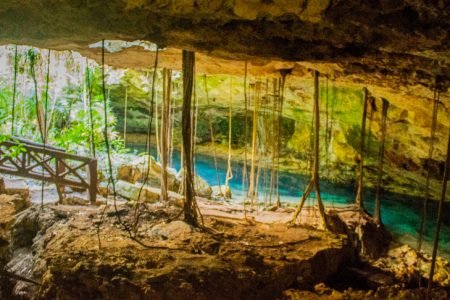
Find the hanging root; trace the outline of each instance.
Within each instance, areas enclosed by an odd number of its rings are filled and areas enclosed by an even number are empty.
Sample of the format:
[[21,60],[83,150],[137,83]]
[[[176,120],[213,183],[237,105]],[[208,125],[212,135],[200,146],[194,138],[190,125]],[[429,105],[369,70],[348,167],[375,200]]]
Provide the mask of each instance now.
[[309,197],[311,192],[314,187],[316,191],[316,194],[319,210],[324,227],[327,231],[329,229],[326,216],[325,209],[323,203],[321,199],[320,189],[319,168],[319,138],[320,124],[319,93],[319,73],[316,71],[314,71],[314,135],[314,154],[313,167],[312,174],[310,182],[307,186],[295,213],[292,220],[292,224],[295,224],[299,215],[300,214],[305,202]]

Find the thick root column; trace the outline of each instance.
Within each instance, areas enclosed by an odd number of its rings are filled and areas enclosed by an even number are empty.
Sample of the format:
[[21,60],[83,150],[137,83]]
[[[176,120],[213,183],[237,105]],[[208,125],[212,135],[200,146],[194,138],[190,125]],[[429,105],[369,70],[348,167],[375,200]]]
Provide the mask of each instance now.
[[186,222],[195,226],[198,226],[198,220],[199,212],[196,204],[194,186],[192,180],[193,173],[192,170],[192,153],[191,142],[192,134],[191,111],[195,60],[195,53],[190,51],[183,50],[183,61],[182,65],[183,73],[183,94],[182,117],[182,136],[183,144],[184,168],[184,214]]
[[309,197],[313,189],[315,188],[318,205],[321,218],[323,222],[324,228],[328,229],[328,225],[327,225],[325,209],[321,199],[320,190],[319,167],[319,135],[320,125],[319,96],[319,73],[316,71],[314,71],[314,135],[314,146],[313,169],[311,179],[305,190],[303,194],[300,202],[297,208],[293,218],[292,223],[295,223],[306,201]]
[[168,200],[168,181],[167,168],[169,163],[170,147],[170,114],[171,92],[171,77],[172,73],[171,70],[165,69],[163,71],[163,102],[162,107],[161,142],[161,159],[162,163],[161,176],[161,200],[166,201]]

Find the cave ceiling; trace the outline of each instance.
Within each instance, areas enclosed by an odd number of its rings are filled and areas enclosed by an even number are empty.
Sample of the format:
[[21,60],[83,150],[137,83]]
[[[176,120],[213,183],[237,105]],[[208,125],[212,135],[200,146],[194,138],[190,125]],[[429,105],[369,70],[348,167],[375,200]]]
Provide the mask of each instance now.
[[[292,77],[302,78],[309,75],[309,69],[316,69],[338,83],[368,86],[374,95],[400,101],[411,99],[422,105],[432,98],[436,79],[444,101],[449,98],[447,92],[450,85],[450,2],[442,0],[430,1],[408,0],[308,0],[112,0],[108,1],[88,0],[39,0],[29,1],[3,0],[0,9],[0,44],[15,43],[59,50],[73,50],[100,61],[101,49],[90,46],[100,40],[147,41],[158,44],[163,49],[160,53],[160,66],[180,69],[180,48],[198,52],[197,73],[244,75],[244,62],[248,60],[250,76],[274,76],[281,69],[292,69]],[[155,52],[137,45],[107,55],[107,63],[116,67],[144,69],[152,66]]]

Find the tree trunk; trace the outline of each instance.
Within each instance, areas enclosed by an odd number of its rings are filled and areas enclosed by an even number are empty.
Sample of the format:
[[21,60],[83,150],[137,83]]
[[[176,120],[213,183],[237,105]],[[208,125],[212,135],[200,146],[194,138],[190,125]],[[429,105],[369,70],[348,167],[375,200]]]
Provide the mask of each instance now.
[[439,244],[440,232],[442,220],[443,206],[446,199],[447,182],[449,177],[450,157],[450,132],[447,145],[447,153],[445,166],[441,196],[439,204],[437,222],[436,230],[433,248],[431,265],[429,278],[427,292],[427,300],[431,300],[431,291],[433,283],[433,279],[437,252]]
[[168,178],[167,169],[169,161],[170,143],[170,114],[171,92],[171,77],[172,71],[169,69],[163,69],[163,97],[161,123],[161,158],[162,162],[161,177],[161,201],[168,201]]
[[312,174],[311,179],[305,190],[303,194],[300,202],[297,208],[292,222],[295,223],[303,207],[305,202],[314,188],[316,189],[316,196],[318,204],[319,210],[323,223],[325,229],[328,229],[328,225],[327,223],[325,209],[321,199],[320,191],[319,168],[319,141],[320,121],[319,98],[319,75],[318,71],[314,71],[314,130],[314,150],[313,163]]
[[360,154],[359,171],[358,185],[356,197],[356,203],[360,210],[364,208],[364,206],[362,197],[363,183],[364,162],[365,148],[365,140],[366,118],[367,114],[368,96],[368,92],[367,88],[364,88],[364,93],[363,110],[361,128]]
[[195,61],[195,53],[190,51],[183,50],[183,59],[182,63],[183,77],[183,94],[182,117],[182,136],[183,144],[184,166],[184,211],[185,221],[191,225],[198,226],[197,210],[194,187],[192,181],[192,171],[191,134],[192,130],[191,117],[191,111],[192,97],[194,73]]
[[378,174],[376,190],[376,196],[375,205],[374,218],[375,222],[380,226],[382,222],[381,217],[381,192],[382,178],[383,170],[384,150],[385,142],[386,128],[387,114],[389,103],[386,99],[382,99],[382,113],[381,136],[381,140],[379,152],[378,163]]

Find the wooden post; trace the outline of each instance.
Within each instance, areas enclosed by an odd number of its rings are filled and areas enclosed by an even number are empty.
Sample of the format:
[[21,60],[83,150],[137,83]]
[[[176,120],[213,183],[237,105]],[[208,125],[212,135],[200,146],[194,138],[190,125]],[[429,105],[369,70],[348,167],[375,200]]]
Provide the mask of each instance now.
[[367,114],[368,96],[368,92],[367,88],[364,88],[363,112],[362,117],[361,130],[360,153],[359,171],[358,186],[357,190],[356,199],[355,201],[359,209],[362,209],[364,206],[362,197],[363,183],[364,162],[365,150],[365,138],[366,118]]
[[89,188],[88,192],[89,200],[91,205],[95,205],[96,201],[97,189],[98,180],[97,171],[97,159],[93,159],[89,164],[89,175],[88,173],[89,179]]
[[[61,160],[63,159],[61,158],[56,158],[56,172],[58,179],[60,175],[61,174],[65,172],[65,166]],[[59,202],[58,203],[62,204],[64,196],[64,194],[65,186],[61,184],[57,183],[56,182],[56,187],[58,195]]]

